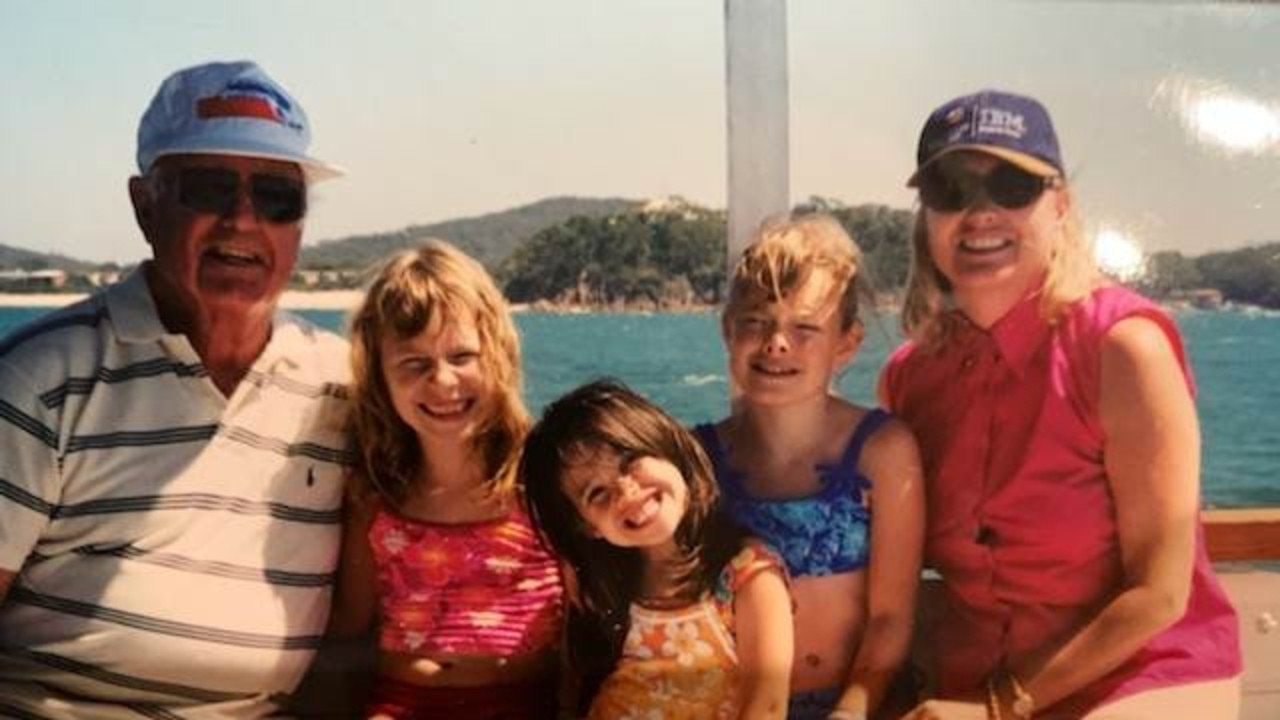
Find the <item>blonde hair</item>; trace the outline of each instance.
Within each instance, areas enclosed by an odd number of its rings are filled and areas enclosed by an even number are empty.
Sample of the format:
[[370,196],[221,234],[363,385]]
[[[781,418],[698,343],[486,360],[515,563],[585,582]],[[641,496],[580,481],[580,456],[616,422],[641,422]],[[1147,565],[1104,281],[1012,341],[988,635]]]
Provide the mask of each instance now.
[[432,241],[424,246],[395,255],[378,270],[351,322],[352,410],[350,427],[364,477],[393,507],[403,503],[419,479],[424,462],[415,432],[396,414],[382,370],[381,341],[387,334],[405,340],[441,323],[471,319],[479,335],[479,361],[492,391],[492,410],[474,437],[472,450],[483,468],[489,493],[504,493],[514,488],[519,450],[530,422],[522,400],[519,339],[507,303],[482,265],[446,242]]
[[789,215],[765,221],[735,266],[724,312],[726,319],[763,299],[777,301],[803,284],[818,271],[826,272],[833,282],[831,293],[839,296],[840,328],[845,331],[859,322],[859,296],[869,292],[862,277],[863,261],[859,248],[841,224],[833,217],[824,213],[810,213],[796,216]]
[[[917,211],[911,237],[912,258],[902,314],[902,326],[906,335],[917,343],[929,347],[936,347],[946,341],[955,326],[950,283],[935,265],[929,251],[926,211],[922,205]],[[1056,323],[1070,305],[1084,298],[1103,281],[1097,266],[1068,188],[1064,183],[1057,191],[1065,194],[1066,209],[1060,227],[1060,235],[1052,249],[1048,271],[1041,289],[1040,314],[1047,322]]]

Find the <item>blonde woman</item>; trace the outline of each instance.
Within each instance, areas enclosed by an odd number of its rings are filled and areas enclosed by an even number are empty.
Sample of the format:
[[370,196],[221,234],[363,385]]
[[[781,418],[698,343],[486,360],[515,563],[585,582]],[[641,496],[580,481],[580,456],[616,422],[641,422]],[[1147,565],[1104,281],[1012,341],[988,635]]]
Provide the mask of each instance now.
[[913,270],[903,315],[909,341],[892,355],[882,377],[883,400],[917,433],[924,463],[929,511],[925,562],[941,572],[945,587],[943,619],[926,644],[936,655],[938,697],[917,707],[908,718],[1233,718],[1237,715],[1241,663],[1235,614],[1211,570],[1198,521],[1199,437],[1190,374],[1178,329],[1159,307],[1099,276],[1077,222],[1055,131],[1045,108],[1034,99],[995,90],[953,99],[930,114],[922,132],[911,186],[919,191]]

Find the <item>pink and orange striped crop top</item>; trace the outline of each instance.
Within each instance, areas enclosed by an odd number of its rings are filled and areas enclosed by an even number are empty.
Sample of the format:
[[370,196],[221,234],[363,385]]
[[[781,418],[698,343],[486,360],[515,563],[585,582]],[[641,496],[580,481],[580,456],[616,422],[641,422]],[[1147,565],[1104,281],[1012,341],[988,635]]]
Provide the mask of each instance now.
[[385,650],[428,656],[438,654],[477,654],[510,657],[553,647],[559,640],[562,617],[562,583],[555,557],[543,547],[522,508],[516,507],[506,516],[490,520],[455,524],[431,523],[408,518],[381,507],[367,534],[376,561],[381,614],[380,647]]

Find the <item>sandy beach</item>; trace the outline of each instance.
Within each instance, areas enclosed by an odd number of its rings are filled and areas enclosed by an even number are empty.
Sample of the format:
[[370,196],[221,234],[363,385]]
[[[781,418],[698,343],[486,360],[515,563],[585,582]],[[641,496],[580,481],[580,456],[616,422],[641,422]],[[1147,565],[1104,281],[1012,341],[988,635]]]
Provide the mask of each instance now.
[[[288,290],[281,296],[280,305],[284,309],[352,310],[361,297],[361,290],[334,290],[306,291]],[[0,293],[0,307],[35,307],[58,308],[83,299],[88,295],[81,293],[34,293],[30,294],[10,293]]]

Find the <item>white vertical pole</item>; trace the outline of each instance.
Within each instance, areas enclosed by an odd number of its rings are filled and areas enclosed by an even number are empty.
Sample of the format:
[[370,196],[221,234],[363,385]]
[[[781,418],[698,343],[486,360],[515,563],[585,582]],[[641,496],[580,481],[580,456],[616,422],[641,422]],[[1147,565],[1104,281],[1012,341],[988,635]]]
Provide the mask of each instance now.
[[727,266],[731,269],[761,221],[770,216],[789,210],[789,114],[786,9],[786,0],[725,0],[728,167],[728,241]]

